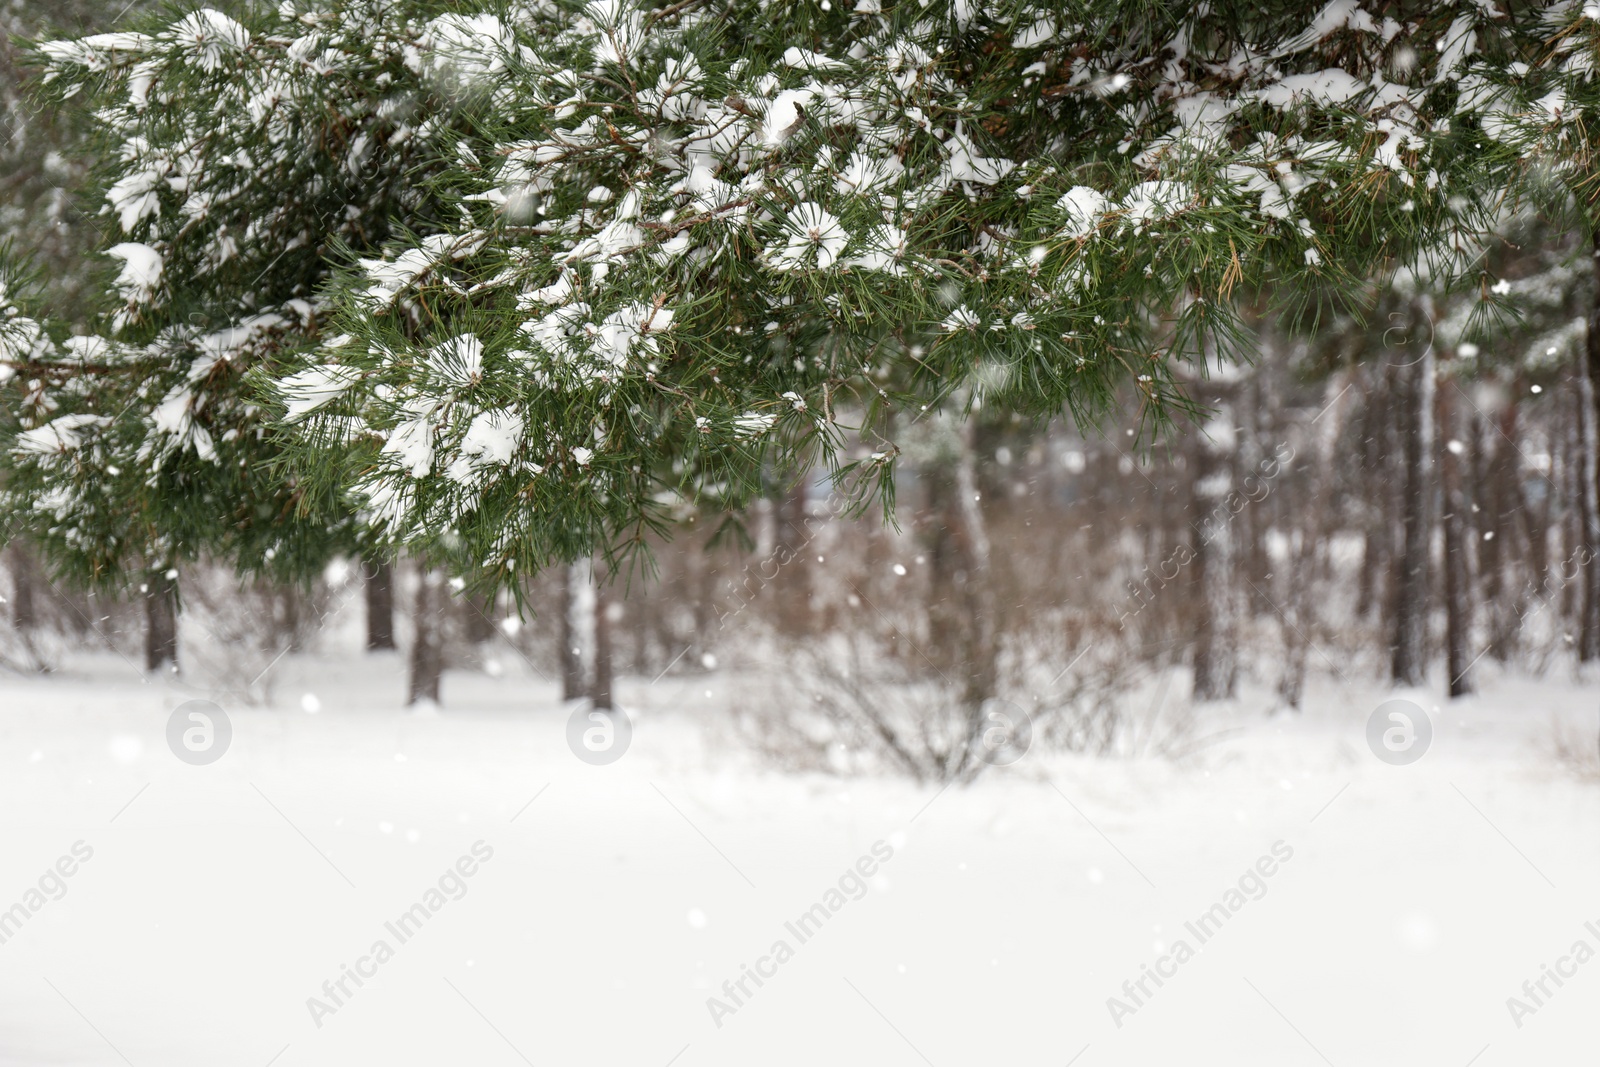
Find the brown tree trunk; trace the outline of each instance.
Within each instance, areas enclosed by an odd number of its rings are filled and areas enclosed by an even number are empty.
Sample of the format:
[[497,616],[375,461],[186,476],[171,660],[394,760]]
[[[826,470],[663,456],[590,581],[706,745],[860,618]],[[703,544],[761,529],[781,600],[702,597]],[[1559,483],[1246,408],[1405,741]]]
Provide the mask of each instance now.
[[1236,630],[1238,622],[1236,575],[1238,556],[1232,504],[1236,498],[1234,472],[1235,434],[1232,403],[1225,398],[1217,403],[1216,415],[1204,429],[1195,431],[1190,523],[1193,576],[1199,592],[1198,611],[1195,616],[1192,661],[1194,699],[1203,701],[1228,699],[1234,695],[1236,682]]
[[[1581,485],[1580,494],[1583,554],[1583,602],[1580,630],[1579,659],[1586,662],[1600,658],[1600,492],[1600,340],[1600,289],[1593,296],[1587,327],[1585,359],[1577,374],[1580,410],[1579,425],[1580,450],[1578,468]],[[1594,256],[1592,260],[1600,283],[1600,230],[1593,236]]]
[[792,636],[804,635],[812,630],[812,548],[807,520],[809,516],[809,479],[804,474],[796,479],[777,502],[775,510],[775,543],[769,568],[775,565],[777,569],[771,584],[777,600],[777,618],[780,632]]
[[364,566],[364,583],[366,618],[366,650],[371,651],[393,651],[396,647],[394,621],[393,575],[391,563],[376,559],[367,559]]
[[1484,530],[1479,548],[1482,600],[1488,612],[1490,656],[1503,663],[1513,655],[1524,607],[1524,587],[1506,575],[1514,560],[1512,517],[1517,506],[1517,453],[1513,444],[1517,430],[1517,388],[1515,383],[1498,411],[1487,414],[1478,422],[1479,453],[1483,456],[1485,499]]
[[[1366,619],[1376,608],[1381,618],[1388,599],[1385,578],[1389,571],[1393,536],[1393,500],[1391,402],[1394,374],[1387,368],[1378,372],[1373,387],[1365,388],[1364,431],[1361,436],[1361,468],[1363,476],[1363,538],[1362,559],[1358,573],[1355,612],[1359,618]],[[1369,382],[1369,375],[1363,371],[1362,382]]]
[[1438,390],[1437,415],[1444,446],[1439,452],[1444,507],[1441,518],[1444,534],[1444,588],[1447,628],[1446,642],[1449,695],[1455,697],[1471,694],[1475,687],[1469,673],[1474,657],[1471,647],[1473,615],[1470,547],[1472,524],[1464,474],[1466,448],[1461,439],[1459,409],[1456,399],[1457,387],[1453,381]]
[[716,571],[710,557],[711,550],[700,538],[691,542],[687,553],[685,582],[686,592],[690,600],[693,631],[691,652],[694,662],[690,667],[698,667],[708,662],[714,637],[713,623],[717,617]]
[[584,672],[584,646],[588,631],[588,587],[587,562],[562,565],[560,574],[561,614],[559,631],[563,700],[573,700],[589,695]]
[[[1434,447],[1433,411],[1435,384],[1435,362],[1430,339],[1425,350],[1415,354],[1410,365],[1402,369],[1398,419],[1404,468],[1403,488],[1400,501],[1402,538],[1392,590],[1391,676],[1396,685],[1421,686],[1426,683],[1430,597],[1430,569],[1431,497],[1433,490],[1432,458]],[[1412,305],[1413,322],[1431,317],[1431,300],[1423,296]]]
[[942,456],[919,471],[926,487],[926,509],[920,522],[930,571],[930,599],[928,610],[931,645],[924,651],[930,667],[954,690],[966,722],[967,734],[962,748],[952,751],[944,772],[954,779],[977,771],[975,744],[984,727],[986,704],[996,696],[999,680],[998,613],[991,572],[991,549],[975,468],[975,429],[970,419],[954,430],[953,454]]
[[176,671],[178,667],[177,627],[178,589],[176,569],[169,565],[161,565],[148,570],[142,592],[146,619],[145,642],[145,664],[147,672],[155,672],[165,670]]
[[8,552],[8,567],[11,577],[11,619],[14,629],[25,634],[38,626],[37,590],[38,586],[38,565],[34,557],[19,540],[10,545]]
[[440,572],[425,565],[419,565],[417,589],[413,609],[414,634],[410,657],[407,705],[413,705],[426,701],[436,704],[441,702],[441,684],[443,667],[444,619],[445,599]]
[[1345,391],[1349,386],[1340,386],[1342,375],[1329,381],[1328,391],[1335,395],[1318,417],[1314,428],[1316,445],[1309,498],[1304,508],[1293,508],[1291,551],[1282,629],[1286,656],[1277,691],[1285,706],[1300,710],[1308,657],[1315,620],[1312,592],[1319,544],[1333,535],[1333,500],[1338,444],[1344,423]]
[[[1562,572],[1566,570],[1568,561],[1579,559],[1586,542],[1584,511],[1585,490],[1582,459],[1581,402],[1568,405],[1559,422],[1562,446],[1554,459],[1553,481],[1559,488],[1553,525],[1560,540],[1557,557]],[[1585,578],[1581,568],[1570,580],[1558,572],[1561,625],[1569,625],[1579,632],[1576,644],[1581,656]]]
[[647,596],[646,578],[640,572],[637,576],[637,584],[631,585],[630,594],[626,600],[631,609],[628,613],[632,642],[632,661],[634,674],[650,675],[650,636],[653,628],[657,605],[654,597]]
[[[1242,431],[1248,423],[1248,432],[1243,432],[1235,464],[1238,471],[1254,474],[1282,440],[1274,424],[1282,399],[1278,385],[1288,354],[1284,339],[1266,322],[1257,327],[1262,340],[1259,364],[1251,371],[1246,385],[1249,408],[1248,419],[1240,418]],[[1238,578],[1242,580],[1239,599],[1247,617],[1263,616],[1277,618],[1273,595],[1273,569],[1268,552],[1268,531],[1286,526],[1278,514],[1286,493],[1271,491],[1244,506],[1235,518]]]
[[611,711],[613,706],[613,628],[618,606],[609,578],[602,580],[596,568],[594,573],[595,606],[593,615],[594,637],[594,670],[590,688],[591,707],[596,710]]
[[483,645],[489,643],[495,637],[496,629],[493,617],[496,609],[496,594],[490,593],[463,596],[466,638],[472,645]]
[[286,647],[290,653],[303,652],[305,629],[303,624],[302,593],[297,586],[290,584],[272,588],[270,596],[277,602],[279,635],[275,643],[278,647]]

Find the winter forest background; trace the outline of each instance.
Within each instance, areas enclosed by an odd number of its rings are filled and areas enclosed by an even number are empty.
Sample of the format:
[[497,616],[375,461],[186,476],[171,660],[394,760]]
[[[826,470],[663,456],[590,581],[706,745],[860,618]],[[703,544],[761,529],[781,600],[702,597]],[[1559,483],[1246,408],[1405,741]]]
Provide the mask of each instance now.
[[525,4],[321,3],[174,5],[4,0],[0,148],[0,541],[0,1063],[729,1062],[1517,1064],[1577,1062],[1595,1044],[1600,810],[1600,286],[1591,136],[1600,14],[1584,4],[1006,5]]

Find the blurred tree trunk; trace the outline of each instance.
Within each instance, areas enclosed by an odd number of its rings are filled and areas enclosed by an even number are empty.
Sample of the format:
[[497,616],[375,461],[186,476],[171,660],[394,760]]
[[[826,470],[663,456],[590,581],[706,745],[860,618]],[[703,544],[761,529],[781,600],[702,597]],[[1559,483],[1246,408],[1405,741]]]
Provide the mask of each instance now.
[[[1549,491],[1539,494],[1536,500],[1525,479],[1518,477],[1515,482],[1517,490],[1518,512],[1528,552],[1528,565],[1535,597],[1542,601],[1548,589],[1549,577],[1549,533],[1555,508],[1553,492]],[[1553,479],[1545,478],[1548,489],[1554,489]]]
[[614,659],[613,654],[613,629],[621,606],[615,597],[615,591],[608,574],[603,581],[597,568],[590,568],[594,584],[593,639],[593,675],[589,692],[592,709],[610,712],[613,708]]
[[997,606],[991,571],[991,547],[975,469],[974,420],[969,419],[953,430],[947,451],[919,471],[925,486],[926,506],[921,518],[921,539],[925,545],[930,575],[928,614],[930,645],[923,657],[940,678],[955,689],[969,732],[960,750],[951,752],[946,774],[954,778],[967,772],[984,722],[985,705],[997,694],[999,676]]
[[716,572],[710,557],[711,550],[702,540],[696,539],[690,543],[686,561],[687,571],[685,577],[686,591],[690,601],[693,630],[692,638],[693,668],[708,662],[713,640],[713,621],[716,616]]
[[[1583,543],[1583,600],[1578,659],[1586,662],[1600,658],[1600,406],[1600,328],[1600,289],[1593,294],[1587,326],[1585,359],[1576,376],[1578,382],[1581,492]],[[1594,255],[1591,259],[1596,273],[1600,276],[1600,230],[1593,235]]]
[[8,567],[11,578],[11,619],[14,629],[25,634],[38,626],[38,562],[21,541],[15,541],[8,547]]
[[[1283,400],[1279,377],[1285,373],[1289,356],[1287,341],[1266,321],[1258,325],[1261,346],[1259,363],[1249,375],[1245,386],[1249,417],[1240,419],[1244,432],[1235,461],[1238,472],[1248,472],[1258,480],[1261,465],[1282,439],[1276,421]],[[1269,555],[1269,532],[1292,524],[1279,521],[1278,512],[1287,494],[1268,488],[1265,495],[1246,504],[1236,517],[1238,553],[1239,601],[1248,616],[1278,617],[1272,594],[1274,568]]]
[[626,602],[633,609],[628,612],[633,648],[633,670],[635,674],[650,675],[650,637],[656,613],[656,599],[647,595],[646,580],[641,570],[638,574],[637,583],[631,587],[631,595],[626,598]]
[[1504,663],[1514,652],[1524,605],[1523,587],[1508,579],[1506,571],[1514,564],[1512,518],[1519,499],[1517,484],[1517,451],[1514,445],[1517,429],[1518,381],[1506,396],[1499,397],[1499,409],[1479,419],[1479,453],[1483,457],[1484,529],[1479,549],[1482,598],[1488,612],[1490,656]]
[[774,515],[775,533],[773,553],[765,568],[770,571],[776,566],[776,573],[761,573],[761,579],[770,579],[777,602],[777,618],[780,632],[790,636],[802,636],[812,630],[812,611],[813,577],[810,563],[812,555],[807,520],[809,516],[809,478],[803,474],[794,480],[776,504]]
[[[1363,480],[1363,546],[1357,586],[1355,610],[1358,617],[1366,618],[1376,609],[1386,625],[1387,588],[1385,578],[1391,566],[1394,522],[1393,518],[1392,449],[1394,444],[1392,398],[1395,377],[1390,367],[1377,373],[1373,387],[1364,387],[1365,405],[1360,464]],[[1364,371],[1360,379],[1367,384],[1370,375]]]
[[1575,399],[1579,389],[1574,387],[1575,403],[1558,407],[1561,413],[1557,423],[1561,446],[1553,460],[1556,465],[1553,479],[1559,487],[1553,523],[1560,541],[1556,558],[1562,562],[1558,573],[1561,624],[1577,629],[1579,640],[1575,643],[1581,657],[1585,578],[1582,568],[1569,578],[1565,573],[1569,561],[1576,560],[1585,544],[1584,500],[1585,494],[1582,457],[1581,402]]
[[145,642],[145,665],[147,671],[177,670],[178,664],[177,630],[178,590],[177,571],[172,565],[166,564],[151,568],[147,573],[142,592],[146,619]]
[[273,591],[279,606],[279,620],[281,632],[281,640],[277,643],[282,647],[287,647],[290,652],[297,653],[303,651],[305,628],[303,624],[303,597],[300,588],[293,584],[279,586]]
[[487,644],[494,638],[496,631],[493,617],[496,609],[496,595],[492,592],[482,594],[463,596],[466,634],[467,640],[475,646]]
[[[1430,555],[1432,472],[1434,437],[1433,413],[1435,385],[1435,361],[1430,337],[1423,350],[1414,354],[1411,363],[1401,369],[1396,420],[1404,466],[1403,488],[1400,500],[1402,537],[1392,589],[1391,678],[1398,685],[1421,686],[1426,683],[1430,597]],[[1431,319],[1431,300],[1423,296],[1412,304],[1413,326]]]
[[1450,381],[1438,390],[1437,413],[1443,447],[1439,453],[1443,499],[1442,523],[1444,534],[1444,588],[1447,628],[1446,636],[1448,687],[1450,697],[1466,696],[1475,690],[1470,672],[1474,656],[1471,648],[1473,617],[1470,541],[1473,527],[1463,471],[1466,449],[1462,439],[1456,382]]
[[1203,701],[1228,699],[1235,695],[1238,611],[1237,581],[1238,555],[1231,503],[1235,497],[1234,462],[1238,448],[1233,399],[1225,394],[1216,399],[1213,419],[1193,433],[1190,529],[1194,580],[1199,591],[1199,609],[1195,616],[1192,664],[1194,699]]
[[394,650],[396,646],[394,622],[393,577],[392,564],[375,558],[368,558],[364,564],[364,583],[366,618],[366,650],[371,651]]
[[426,701],[440,703],[443,660],[445,598],[441,573],[433,567],[419,564],[417,588],[414,600],[413,613],[414,634],[410,657],[407,704],[412,705]]
[[1312,425],[1316,452],[1311,458],[1311,483],[1305,507],[1287,509],[1290,531],[1288,593],[1282,615],[1285,650],[1284,664],[1277,691],[1284,705],[1297,711],[1301,708],[1312,631],[1317,619],[1313,606],[1312,585],[1316,575],[1319,546],[1334,535],[1333,494],[1336,479],[1337,450],[1344,426],[1346,394],[1349,387],[1346,374],[1330,378],[1326,391],[1334,394]]
[[589,562],[585,560],[563,565],[561,573],[561,608],[560,633],[563,700],[572,700],[591,695],[585,677],[585,647],[593,633],[592,615],[593,601],[589,578]]
[[964,573],[959,588],[961,605],[969,623],[962,651],[963,698],[969,725],[967,744],[963,752],[963,764],[969,759],[985,724],[985,704],[997,695],[999,683],[999,624],[992,569],[992,556],[985,515],[975,471],[975,440],[978,428],[970,418],[960,430],[960,450],[955,466],[956,514]]

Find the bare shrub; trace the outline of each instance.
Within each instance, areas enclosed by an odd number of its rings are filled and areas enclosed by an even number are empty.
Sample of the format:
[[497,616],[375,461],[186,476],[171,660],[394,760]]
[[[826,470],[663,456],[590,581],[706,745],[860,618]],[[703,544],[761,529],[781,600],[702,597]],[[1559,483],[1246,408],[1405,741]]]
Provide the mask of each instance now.
[[1096,755],[1135,754],[1180,755],[1193,723],[1181,714],[1157,723],[1128,716],[1123,700],[1133,676],[1149,668],[1114,628],[1080,621],[1004,635],[1000,677],[994,695],[975,708],[965,697],[962,680],[948,677],[944,665],[923,654],[909,635],[913,627],[850,625],[815,639],[782,642],[780,655],[756,657],[766,665],[761,686],[750,688],[735,715],[736,734],[767,759],[784,768],[840,774],[886,771],[908,775],[920,782],[969,783],[995,762],[995,745],[1010,746],[1025,722],[1032,751],[1063,751]]
[[180,664],[188,680],[240,704],[263,705],[271,703],[275,677],[272,668],[287,654],[305,650],[327,613],[328,592],[320,581],[309,591],[236,578],[229,569],[198,564],[186,573],[183,589],[183,622],[187,638],[180,653]]
[[1567,721],[1552,720],[1550,734],[1550,750],[1557,764],[1573,775],[1585,780],[1600,781],[1600,734],[1592,723],[1585,726]]

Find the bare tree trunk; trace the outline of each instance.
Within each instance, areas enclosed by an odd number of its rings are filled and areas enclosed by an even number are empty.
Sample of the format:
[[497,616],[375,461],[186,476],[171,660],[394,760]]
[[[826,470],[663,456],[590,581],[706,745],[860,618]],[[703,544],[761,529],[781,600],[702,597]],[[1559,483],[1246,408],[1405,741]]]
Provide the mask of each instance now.
[[176,568],[170,565],[159,565],[148,570],[142,592],[146,619],[145,646],[145,664],[147,672],[155,672],[165,670],[176,671],[178,667],[177,627],[178,587]]
[[642,675],[650,675],[650,637],[657,610],[657,602],[655,597],[647,595],[647,587],[644,575],[639,572],[637,582],[632,588],[632,595],[627,598],[631,603],[633,609],[628,613],[633,647],[633,672]]
[[1303,509],[1294,509],[1293,534],[1290,549],[1293,554],[1289,562],[1288,593],[1283,614],[1283,637],[1285,644],[1285,662],[1278,686],[1278,694],[1285,706],[1297,710],[1301,707],[1310,641],[1315,618],[1311,588],[1315,576],[1319,543],[1333,535],[1333,492],[1335,477],[1336,452],[1344,421],[1345,395],[1349,385],[1340,386],[1342,375],[1330,379],[1327,391],[1335,394],[1318,418],[1322,424],[1315,427],[1316,443],[1309,500]]
[[395,650],[396,646],[394,622],[393,573],[391,563],[370,557],[364,564],[364,584],[366,616],[366,650],[371,651]]
[[995,694],[998,686],[998,622],[992,575],[992,552],[975,473],[973,438],[976,430],[969,420],[962,432],[962,448],[956,468],[957,500],[965,575],[962,584],[962,599],[969,622],[970,634],[965,657],[966,665],[965,701],[969,708],[978,709]]
[[1361,446],[1361,468],[1366,491],[1363,495],[1363,547],[1357,587],[1355,613],[1364,620],[1377,608],[1381,618],[1388,600],[1385,578],[1391,566],[1393,534],[1393,499],[1391,449],[1393,443],[1391,398],[1394,375],[1386,369],[1378,373],[1374,388],[1364,389],[1366,406]]
[[[1560,539],[1557,560],[1573,560],[1585,545],[1584,499],[1585,495],[1582,460],[1581,403],[1570,404],[1558,420],[1561,446],[1553,461],[1552,480],[1559,488],[1552,526]],[[1563,625],[1571,624],[1579,633],[1581,647],[1584,604],[1584,576],[1581,570],[1573,580],[1560,576],[1559,590],[1560,618]]]
[[[1553,491],[1536,495],[1530,491],[1527,481],[1517,477],[1513,482],[1516,492],[1516,513],[1520,519],[1528,555],[1527,564],[1535,597],[1543,601],[1549,586],[1549,530],[1555,518],[1556,508]],[[1512,388],[1514,392],[1523,386],[1520,377]],[[1546,482],[1553,487],[1553,477]]]
[[494,618],[497,596],[492,592],[482,594],[462,596],[464,611],[466,638],[472,645],[479,646],[492,642],[496,632]]
[[1473,616],[1470,547],[1472,524],[1463,471],[1466,448],[1460,437],[1459,405],[1455,401],[1457,386],[1452,382],[1438,390],[1438,421],[1445,444],[1440,454],[1444,506],[1441,518],[1444,532],[1444,589],[1447,623],[1447,667],[1450,697],[1459,697],[1472,693],[1475,687],[1469,673],[1474,657],[1471,649]]
[[[1583,569],[1584,592],[1579,647],[1579,661],[1592,661],[1600,657],[1600,493],[1600,406],[1600,329],[1600,290],[1594,294],[1588,323],[1585,360],[1577,375],[1580,410],[1580,442],[1579,473],[1581,484],[1583,543],[1585,549]],[[1600,276],[1600,230],[1594,234],[1595,270]]]
[[952,779],[973,773],[974,743],[983,730],[985,706],[998,690],[998,619],[991,570],[991,548],[974,466],[974,427],[970,419],[954,430],[953,454],[943,455],[919,471],[926,488],[926,509],[919,520],[931,576],[928,614],[931,645],[923,652],[931,668],[954,688],[967,725],[967,736],[961,749],[952,751],[944,771]]
[[561,652],[563,699],[572,700],[592,695],[586,679],[586,651],[594,633],[592,618],[594,604],[589,575],[589,562],[585,560],[565,565],[561,577]]
[[609,711],[613,710],[613,627],[619,606],[608,576],[602,581],[597,568],[591,568],[594,584],[594,670],[590,690],[591,705],[594,710]]
[[[1431,342],[1403,372],[1399,424],[1404,465],[1404,485],[1401,500],[1402,538],[1392,595],[1391,676],[1396,685],[1421,686],[1426,682],[1430,596],[1430,553],[1432,474],[1435,363]],[[1431,300],[1422,296],[1413,305],[1413,317],[1431,317]]]
[[[1261,342],[1259,364],[1251,371],[1244,389],[1249,411],[1239,419],[1243,431],[1234,463],[1239,472],[1255,472],[1280,441],[1274,423],[1282,402],[1278,382],[1288,357],[1286,341],[1268,322],[1257,326]],[[1275,514],[1286,494],[1270,491],[1266,496],[1243,507],[1236,517],[1236,565],[1240,605],[1246,617],[1277,616],[1272,593],[1274,569],[1269,557],[1267,532],[1284,524],[1275,521]]]
[[277,607],[276,618],[278,633],[275,640],[277,646],[287,648],[289,652],[298,653],[303,651],[305,631],[302,620],[302,591],[294,584],[270,586],[268,592],[269,602],[275,602]]
[[11,619],[14,629],[25,634],[38,626],[37,590],[38,586],[38,563],[21,541],[13,541],[8,550],[8,567],[11,577]]
[[1195,700],[1226,700],[1234,695],[1236,680],[1236,632],[1238,617],[1236,582],[1237,554],[1230,502],[1235,497],[1233,462],[1237,446],[1232,400],[1225,398],[1218,402],[1216,414],[1196,437],[1193,460],[1192,507],[1190,519],[1194,575],[1199,591],[1199,610],[1195,616],[1192,668]]
[[1524,608],[1524,588],[1513,580],[1508,581],[1506,571],[1514,562],[1512,539],[1515,535],[1512,519],[1518,497],[1517,484],[1517,453],[1513,444],[1517,430],[1517,390],[1515,385],[1502,400],[1500,410],[1485,415],[1480,421],[1478,434],[1485,492],[1484,532],[1480,547],[1480,572],[1482,584],[1482,600],[1488,611],[1490,656],[1504,663],[1513,654]]
[[427,701],[436,704],[441,702],[441,684],[443,667],[444,615],[446,604],[440,572],[426,565],[419,565],[417,586],[413,610],[414,635],[410,658],[407,705],[413,705]]
[[774,515],[775,525],[775,543],[770,568],[774,563],[778,569],[771,586],[777,599],[777,618],[780,632],[793,636],[809,633],[812,628],[812,579],[810,533],[807,523],[809,515],[809,478],[801,474],[776,503]]
[[693,667],[708,663],[714,634],[712,624],[716,614],[716,573],[709,556],[710,550],[702,540],[697,539],[692,542],[687,554],[686,592],[691,603]]

